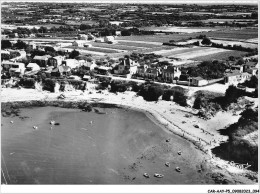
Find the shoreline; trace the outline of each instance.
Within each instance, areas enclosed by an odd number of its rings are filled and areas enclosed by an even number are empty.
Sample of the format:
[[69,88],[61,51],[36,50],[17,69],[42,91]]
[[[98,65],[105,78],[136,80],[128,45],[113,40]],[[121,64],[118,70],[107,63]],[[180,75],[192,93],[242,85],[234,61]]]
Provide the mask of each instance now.
[[[181,107],[172,102],[162,101],[157,102],[159,103],[151,102],[146,102],[140,97],[135,96],[133,92],[121,93],[116,95],[105,91],[101,93],[89,94],[78,91],[70,92],[66,93],[66,98],[63,100],[58,100],[57,97],[60,93],[40,92],[32,89],[29,93],[24,93],[27,89],[15,90],[17,89],[5,89],[8,94],[8,90],[17,91],[14,93],[21,93],[20,97],[17,101],[13,99],[18,96],[17,94],[14,96],[10,95],[6,96],[3,95],[1,102],[3,103],[20,102],[28,102],[32,101],[45,102],[53,102],[55,104],[64,102],[67,103],[74,103],[78,105],[81,103],[94,104],[102,104],[111,105],[117,107],[125,108],[139,111],[144,113],[150,120],[163,129],[180,137],[191,143],[198,149],[204,153],[208,157],[207,162],[216,167],[213,171],[217,170],[217,168],[230,174],[239,174],[252,173],[252,171],[244,169],[240,169],[217,157],[212,154],[212,149],[220,145],[221,143],[226,142],[223,138],[218,138],[223,135],[213,134],[211,131],[205,134],[200,133],[194,130],[193,133],[187,130],[191,126],[186,126],[189,124],[184,124],[184,128],[174,121],[180,118],[177,118],[170,120],[171,113],[165,113],[173,109],[178,108],[179,113],[183,112],[182,114],[189,112],[191,114],[195,114],[193,110],[189,108],[185,107]],[[208,137],[214,138],[216,142],[214,144],[207,141]],[[162,104],[158,110],[157,108],[158,104]],[[34,95],[29,95],[31,91]],[[74,108],[80,108],[78,107],[71,107]],[[189,117],[188,120],[192,120]]]

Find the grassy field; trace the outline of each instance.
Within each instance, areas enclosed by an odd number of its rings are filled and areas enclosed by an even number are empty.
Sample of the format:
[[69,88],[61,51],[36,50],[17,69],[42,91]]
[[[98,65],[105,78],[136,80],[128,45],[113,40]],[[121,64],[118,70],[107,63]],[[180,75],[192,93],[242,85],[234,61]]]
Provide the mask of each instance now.
[[131,46],[129,46],[118,44],[112,44],[100,43],[92,42],[94,43],[90,43],[95,47],[106,48],[116,49],[129,51],[134,50],[140,49],[139,48]]
[[150,35],[132,36],[123,36],[115,38],[118,40],[122,40],[139,41],[147,41],[147,43],[152,42],[159,42],[163,43],[164,42],[168,42],[170,40],[174,40],[176,41],[189,38],[189,37],[193,37],[194,38],[200,34],[201,33],[193,33],[191,34],[179,34],[161,35]]
[[115,39],[120,40],[140,41],[147,41],[147,43],[152,42],[167,42],[170,40],[181,41],[179,40],[187,39],[191,37],[194,38],[202,34],[204,34],[210,37],[220,38],[241,39],[245,40],[247,39],[258,38],[258,30],[257,28],[251,29],[242,29],[234,30],[234,28],[228,28],[220,31],[204,32],[200,33],[180,34],[159,35],[152,35],[132,36],[124,36],[118,37]]
[[144,48],[153,48],[158,47],[158,45],[146,43],[134,42],[120,42],[122,41],[118,42],[119,45],[130,46],[137,47],[141,48],[139,47]]
[[217,31],[213,32],[209,32],[205,33],[206,35],[210,37],[221,38],[239,39],[243,39],[243,40],[255,38],[258,38],[258,29],[256,28],[254,29],[249,29],[233,30]]
[[230,51],[228,52],[224,52],[218,53],[202,56],[191,58],[191,60],[205,61],[216,60],[214,59],[219,60],[227,60],[229,56],[240,57],[246,56],[247,52],[237,51]]
[[[119,51],[115,50],[102,48],[98,48],[94,47],[95,48],[91,47],[87,48],[85,47],[79,47],[75,49],[78,50],[84,50],[97,52],[104,53],[119,53]],[[65,48],[70,48],[74,49],[74,47],[67,47]]]

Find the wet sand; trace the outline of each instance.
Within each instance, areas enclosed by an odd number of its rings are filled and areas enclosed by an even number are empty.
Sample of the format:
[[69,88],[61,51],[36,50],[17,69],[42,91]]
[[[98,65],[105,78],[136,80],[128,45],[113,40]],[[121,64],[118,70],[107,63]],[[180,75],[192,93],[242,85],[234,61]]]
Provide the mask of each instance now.
[[[128,109],[112,108],[100,108],[100,110],[108,114],[99,114],[92,112],[83,112],[78,109],[69,109],[53,107],[42,107],[40,108],[27,108],[21,109],[20,117],[2,117],[2,164],[6,165],[8,171],[3,167],[9,183],[14,184],[203,184],[209,180],[203,173],[199,173],[197,165],[200,165],[205,158],[204,154],[196,149],[193,144],[163,129],[150,120],[144,113]],[[61,124],[51,127],[49,123],[52,119]],[[158,178],[152,177],[154,173],[164,174],[164,178]],[[150,174],[150,178],[145,178],[142,174],[146,172]],[[181,168],[181,173],[174,170],[177,166]],[[166,161],[170,163],[170,168],[165,165]],[[178,150],[182,150],[182,154],[178,155]],[[34,125],[38,127],[37,131],[33,128]],[[9,123],[12,119],[13,123]],[[165,142],[168,138],[169,142]]]

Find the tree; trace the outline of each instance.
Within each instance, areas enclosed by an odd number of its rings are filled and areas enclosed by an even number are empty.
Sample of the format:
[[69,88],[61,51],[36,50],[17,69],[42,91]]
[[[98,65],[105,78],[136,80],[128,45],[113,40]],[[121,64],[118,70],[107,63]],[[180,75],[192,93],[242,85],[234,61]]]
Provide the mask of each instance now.
[[174,99],[172,100],[182,106],[187,106],[187,98],[183,93],[179,92],[176,91],[174,94]]
[[11,42],[8,40],[1,40],[1,49],[5,49],[13,47],[12,46]]
[[18,40],[16,44],[13,45],[18,49],[26,49],[27,46],[26,43],[20,40]]
[[230,56],[227,58],[231,61],[235,61],[235,57],[234,56]]
[[45,47],[45,52],[53,52],[51,53],[55,52],[55,49],[53,47],[46,46],[48,47]]
[[238,65],[240,65],[244,64],[244,62],[243,58],[240,58],[237,62]]
[[76,51],[75,49],[69,54],[69,58],[72,58],[73,59],[77,57],[78,55],[79,57],[79,51]]
[[231,103],[236,102],[239,97],[243,96],[244,91],[239,89],[235,86],[231,85],[232,86],[229,86],[225,93],[225,102],[227,105]]
[[201,44],[206,45],[210,45],[211,44],[211,40],[209,38],[205,37],[205,39],[204,37],[201,43]]
[[41,26],[38,31],[40,33],[46,33],[47,32],[47,28],[42,26]]
[[131,31],[127,30],[122,30],[121,33],[122,36],[130,36],[131,35]]

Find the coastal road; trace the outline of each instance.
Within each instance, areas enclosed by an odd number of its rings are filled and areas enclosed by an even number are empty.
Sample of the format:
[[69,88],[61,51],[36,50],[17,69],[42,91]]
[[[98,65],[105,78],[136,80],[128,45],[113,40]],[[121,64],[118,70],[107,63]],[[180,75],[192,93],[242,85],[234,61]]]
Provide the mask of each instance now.
[[[166,86],[175,87],[173,86],[178,86],[189,90],[189,95],[191,95],[195,92],[201,90],[205,90],[211,92],[215,92],[223,94],[225,93],[227,88],[228,88],[228,85],[216,83],[215,84],[199,87],[189,86],[181,85],[170,83],[165,83],[157,82],[155,81],[154,83]],[[99,77],[107,77],[112,78],[112,80],[130,81],[136,82],[139,83],[145,83],[145,80],[134,79],[130,78],[119,77],[103,75],[96,75]]]

